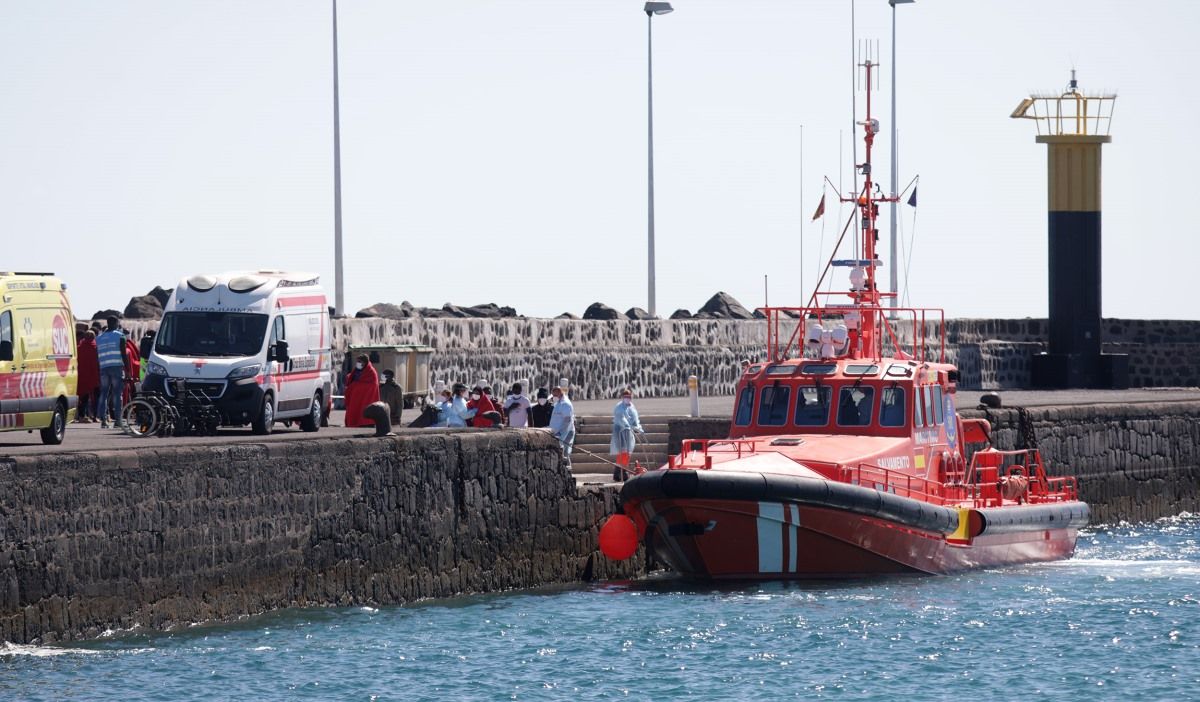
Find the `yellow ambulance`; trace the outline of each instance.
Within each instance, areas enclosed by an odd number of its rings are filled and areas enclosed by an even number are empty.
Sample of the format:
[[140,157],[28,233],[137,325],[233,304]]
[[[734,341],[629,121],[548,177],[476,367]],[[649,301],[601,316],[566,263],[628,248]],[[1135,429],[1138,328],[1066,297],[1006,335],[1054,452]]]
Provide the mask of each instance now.
[[58,444],[62,442],[68,423],[73,419],[77,405],[77,379],[75,323],[66,291],[67,286],[50,273],[0,272],[0,431],[39,430],[44,444]]

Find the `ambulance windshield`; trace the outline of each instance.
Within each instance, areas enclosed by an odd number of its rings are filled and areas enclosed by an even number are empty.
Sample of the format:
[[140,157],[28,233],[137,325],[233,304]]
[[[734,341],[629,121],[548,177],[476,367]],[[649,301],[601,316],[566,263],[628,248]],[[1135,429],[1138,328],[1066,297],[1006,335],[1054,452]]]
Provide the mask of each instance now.
[[155,350],[159,355],[205,357],[228,357],[255,356],[263,347],[269,316],[262,314],[211,312],[168,312],[164,317],[156,336]]

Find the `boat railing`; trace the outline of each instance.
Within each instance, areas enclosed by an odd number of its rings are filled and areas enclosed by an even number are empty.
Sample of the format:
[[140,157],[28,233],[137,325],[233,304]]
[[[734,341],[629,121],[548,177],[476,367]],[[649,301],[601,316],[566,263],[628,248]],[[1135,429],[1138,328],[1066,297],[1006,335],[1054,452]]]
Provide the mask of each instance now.
[[[824,322],[843,319],[848,312],[857,312],[861,319],[874,319],[873,348],[863,349],[868,357],[881,358],[889,351],[896,356],[906,356],[916,361],[946,362],[946,327],[944,310],[937,308],[899,308],[865,305],[837,305],[830,304],[808,307],[765,307],[759,309],[767,316],[767,357],[777,361],[804,355],[803,339],[806,321]],[[834,292],[817,292],[816,296],[821,297],[846,294]],[[936,327],[936,339],[931,339],[931,325]]]
[[940,505],[970,503],[976,508],[1001,506],[1006,502],[1041,504],[1077,500],[1078,490],[1074,476],[1047,477],[1038,449],[1008,451],[991,450],[977,452],[965,471],[947,472],[944,482],[868,463],[842,467],[840,479],[844,482]]
[[1035,449],[1003,450],[989,449],[974,454],[967,470],[963,483],[977,507],[1000,506],[1006,500],[1022,503],[1038,504],[1078,500],[1078,488],[1075,476],[1047,477],[1039,450]]
[[[755,440],[731,439],[686,439],[681,442],[681,449],[679,455],[672,455],[668,457],[668,469],[711,469],[714,454],[733,454],[739,459],[745,454],[757,453]],[[699,453],[700,461],[699,465],[690,465],[689,458]]]
[[949,494],[944,484],[933,480],[901,471],[892,470],[873,464],[861,463],[855,466],[842,466],[840,480],[844,482],[927,502],[940,505],[955,501],[954,495]]

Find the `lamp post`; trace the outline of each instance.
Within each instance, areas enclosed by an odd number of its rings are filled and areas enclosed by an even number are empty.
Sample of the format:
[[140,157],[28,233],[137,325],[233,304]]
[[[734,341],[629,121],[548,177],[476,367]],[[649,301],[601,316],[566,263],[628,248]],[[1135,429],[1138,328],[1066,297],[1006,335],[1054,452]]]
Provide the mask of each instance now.
[[[892,70],[891,89],[891,125],[890,190],[893,198],[897,197],[898,165],[898,154],[896,100],[896,4],[912,4],[916,0],[887,0],[892,9],[892,57],[891,66]],[[890,278],[891,306],[894,311],[898,306],[898,267],[897,244],[897,204],[894,199],[889,205],[890,213]]]
[[644,10],[648,18],[648,311],[651,316],[656,316],[655,271],[655,254],[654,181],[653,154],[653,117],[652,58],[652,16],[670,13],[673,9],[669,2],[646,2]]
[[335,314],[345,315],[342,233],[340,165],[340,121],[339,106],[338,61],[337,6],[336,0],[332,0],[333,56],[333,84],[334,168],[334,239]]

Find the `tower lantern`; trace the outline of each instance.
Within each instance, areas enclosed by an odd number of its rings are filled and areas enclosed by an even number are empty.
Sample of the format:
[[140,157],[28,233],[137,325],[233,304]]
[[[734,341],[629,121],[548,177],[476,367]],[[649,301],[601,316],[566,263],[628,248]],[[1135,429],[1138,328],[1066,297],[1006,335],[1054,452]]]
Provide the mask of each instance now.
[[1115,388],[1128,386],[1128,356],[1101,353],[1101,145],[1112,142],[1109,133],[1116,94],[1087,95],[1079,90],[1074,68],[1064,93],[1034,94],[1022,100],[1010,117],[1033,120],[1037,128],[1036,143],[1047,144],[1049,337],[1048,352],[1034,356],[1031,371],[1033,386],[1045,388]]

